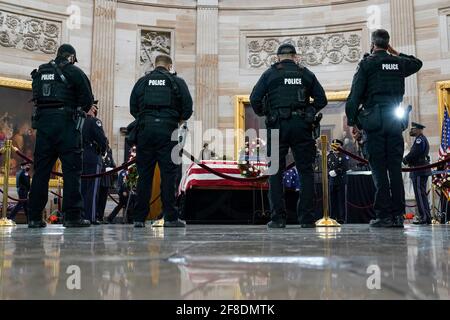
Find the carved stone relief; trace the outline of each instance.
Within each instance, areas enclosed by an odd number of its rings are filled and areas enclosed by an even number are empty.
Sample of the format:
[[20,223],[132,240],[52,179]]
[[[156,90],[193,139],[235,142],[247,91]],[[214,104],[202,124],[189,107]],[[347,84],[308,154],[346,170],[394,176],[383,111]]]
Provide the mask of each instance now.
[[0,46],[25,50],[33,52],[41,52],[47,54],[54,54],[60,44],[62,23],[60,22],[50,21],[35,17],[27,16],[6,11],[0,9]]
[[172,40],[172,36],[170,31],[141,30],[140,37],[140,74],[143,75],[148,72],[154,69],[154,64],[156,56],[161,54],[165,54],[171,56],[172,52]]
[[336,65],[344,63],[356,63],[360,60],[362,52],[361,43],[361,31],[351,31],[353,32],[336,33],[313,35],[302,35],[286,37],[273,37],[269,38],[259,37],[247,37],[247,47],[248,67],[252,69],[264,68],[268,67],[277,61],[277,49],[282,44],[288,43],[294,45],[302,60],[302,64],[307,66],[330,65]]

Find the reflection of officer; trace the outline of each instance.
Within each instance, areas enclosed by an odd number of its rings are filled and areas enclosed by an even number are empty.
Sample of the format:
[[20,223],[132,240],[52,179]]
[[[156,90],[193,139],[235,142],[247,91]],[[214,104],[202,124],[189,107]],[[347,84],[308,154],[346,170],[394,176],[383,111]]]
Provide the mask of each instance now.
[[48,183],[51,171],[57,159],[61,160],[64,179],[64,192],[63,209],[65,216],[64,226],[69,227],[84,227],[90,225],[89,221],[81,219],[83,204],[80,188],[80,177],[82,170],[82,141],[81,132],[82,118],[77,111],[77,107],[87,112],[92,105],[93,99],[90,82],[82,70],[73,65],[77,62],[75,49],[69,45],[65,44],[58,49],[57,58],[49,63],[42,65],[32,73],[33,81],[32,85],[33,91],[33,96],[37,109],[34,119],[34,127],[37,131],[36,145],[34,154],[35,166],[35,172],[31,188],[29,204],[30,208],[30,215],[29,228],[41,228],[47,226],[42,220],[42,214],[48,198]]
[[[400,54],[389,45],[390,37],[388,32],[384,30],[377,30],[372,35],[372,54],[366,56],[360,63],[356,74],[353,80],[352,90],[347,103],[346,109],[349,126],[355,126],[358,122],[368,135],[367,150],[376,190],[375,203],[374,207],[377,219],[371,222],[372,227],[403,227],[403,216],[405,212],[405,196],[401,170],[402,159],[404,150],[404,142],[402,134],[404,127],[404,121],[395,116],[397,107],[402,103],[405,90],[405,78],[419,71],[423,63],[415,57]],[[362,103],[364,108],[358,118],[359,108]]]
[[[337,221],[342,224],[345,222],[346,214],[346,193],[347,177],[348,165],[349,159],[339,151],[332,151],[328,156],[328,167],[330,179],[329,180],[330,195],[331,211],[331,217]],[[342,148],[344,144],[341,140],[336,139],[331,143],[338,145]]]
[[[431,224],[432,221],[431,216],[430,207],[427,194],[427,186],[429,178],[431,175],[431,169],[423,170],[424,171],[411,172],[410,177],[412,181],[419,214],[413,224]],[[430,163],[429,153],[430,147],[427,139],[423,134],[423,130],[426,127],[413,121],[410,133],[410,137],[415,137],[415,140],[409,154],[404,158],[403,163],[412,167],[417,167],[426,165]]]
[[19,201],[13,209],[10,214],[9,220],[10,219],[14,221],[19,210],[23,208],[25,215],[28,220],[28,207],[27,203],[28,195],[30,188],[30,177],[29,173],[30,169],[30,164],[26,163],[21,163],[21,169],[16,175],[16,183],[17,191],[19,199],[27,200],[25,201]]
[[[192,114],[192,99],[185,81],[169,72],[172,67],[172,58],[161,54],[155,61],[156,69],[139,80],[133,89],[130,100],[130,112],[138,121],[137,148],[137,166],[139,177],[137,188],[138,198],[133,215],[135,222],[135,227],[145,227],[145,221],[149,211],[149,205],[154,171],[157,161],[161,172],[161,192],[165,222],[164,227],[184,227],[185,223],[178,219],[178,212],[175,205],[176,182],[178,167],[172,160],[172,152],[178,141],[172,141],[172,134],[177,128],[179,122],[188,120]],[[174,156],[179,156],[175,151]]]
[[[96,118],[98,109],[97,106],[98,101],[95,101],[88,114],[83,129],[83,175],[99,174],[102,167],[102,156],[106,151],[108,145],[108,141],[103,130],[102,123],[98,118]],[[81,187],[84,204],[84,218],[91,221],[94,224],[99,224],[96,217],[97,207],[97,195],[99,188],[100,178],[93,179],[83,179]]]
[[[286,44],[280,46],[277,53],[280,62],[275,64],[263,74],[253,90],[250,100],[255,113],[260,116],[266,116],[267,129],[280,130],[280,147],[279,151],[280,169],[286,166],[285,159],[289,149],[292,149],[299,174],[301,188],[298,209],[298,216],[300,224],[304,227],[315,227],[314,210],[314,187],[313,166],[316,154],[315,142],[312,135],[313,125],[316,113],[328,104],[325,92],[313,73],[306,68],[295,64],[296,50],[292,45]],[[272,213],[272,221],[268,224],[268,228],[286,228],[286,209],[284,201],[282,181],[282,169],[277,174],[269,178],[270,190],[269,194]],[[309,103],[311,98],[315,99],[313,103]],[[264,107],[263,99],[267,99]]]

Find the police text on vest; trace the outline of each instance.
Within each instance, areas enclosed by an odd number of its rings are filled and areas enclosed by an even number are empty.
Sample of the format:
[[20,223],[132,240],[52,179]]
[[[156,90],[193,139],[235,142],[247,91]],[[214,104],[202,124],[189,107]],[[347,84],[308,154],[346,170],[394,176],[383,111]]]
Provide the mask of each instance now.
[[165,86],[166,84],[165,80],[149,80],[149,81],[148,85],[151,86]]
[[397,64],[383,64],[382,66],[382,70],[395,71],[399,71],[399,65]]
[[54,80],[54,74],[44,74],[41,76],[41,80],[45,81]]
[[302,85],[302,79],[300,78],[285,78],[285,80],[284,84],[287,85]]

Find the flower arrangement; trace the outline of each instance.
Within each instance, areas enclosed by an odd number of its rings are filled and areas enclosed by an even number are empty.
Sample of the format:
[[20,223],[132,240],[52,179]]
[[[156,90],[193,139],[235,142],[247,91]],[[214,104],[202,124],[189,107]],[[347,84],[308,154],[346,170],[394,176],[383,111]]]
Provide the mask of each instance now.
[[266,159],[266,143],[261,139],[259,138],[252,142],[246,141],[243,149],[241,150],[238,165],[241,175],[247,178],[254,178],[258,177],[262,175],[265,168],[263,163]]

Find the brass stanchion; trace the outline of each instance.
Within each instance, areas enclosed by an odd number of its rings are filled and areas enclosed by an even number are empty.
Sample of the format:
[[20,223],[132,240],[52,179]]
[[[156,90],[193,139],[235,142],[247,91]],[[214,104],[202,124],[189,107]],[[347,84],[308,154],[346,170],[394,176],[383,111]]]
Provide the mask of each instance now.
[[9,178],[10,164],[12,145],[12,140],[6,140],[4,147],[0,151],[4,156],[4,179],[3,188],[2,217],[0,220],[0,227],[10,227],[16,225],[12,220],[7,219],[8,197]]
[[340,224],[336,221],[330,218],[329,213],[329,196],[328,175],[327,152],[328,140],[328,136],[321,136],[322,158],[322,177],[323,199],[323,206],[324,218],[316,222],[316,227],[340,227]]

